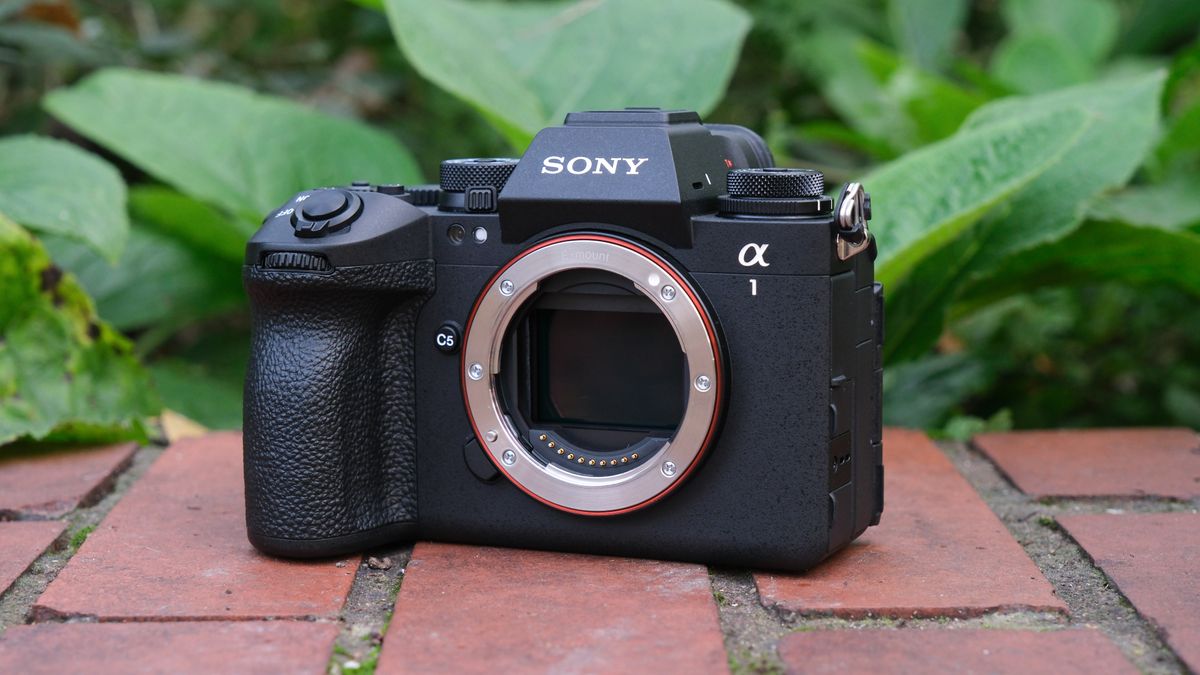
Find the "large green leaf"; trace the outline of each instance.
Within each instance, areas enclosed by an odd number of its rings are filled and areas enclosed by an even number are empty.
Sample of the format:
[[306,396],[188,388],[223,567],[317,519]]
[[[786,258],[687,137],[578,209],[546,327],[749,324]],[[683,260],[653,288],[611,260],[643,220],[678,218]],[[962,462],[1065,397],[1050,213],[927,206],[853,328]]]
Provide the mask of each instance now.
[[262,215],[299,189],[346,183],[355,179],[396,182],[418,180],[419,172],[409,152],[392,137],[352,120],[328,116],[288,101],[265,96],[232,85],[122,69],[108,69],[92,75],[75,86],[53,92],[44,101],[48,110],[74,129],[188,195],[230,211],[242,220],[257,222]]
[[967,0],[889,0],[887,10],[890,27],[896,42],[916,65],[929,70],[938,70],[950,55],[954,43],[966,18],[968,5]]
[[929,428],[941,424],[957,405],[968,397],[985,389],[991,381],[991,374],[985,365],[967,353],[931,355],[919,360],[890,367],[884,371],[883,393],[884,397],[883,420],[885,424],[917,428]]
[[158,331],[171,330],[224,311],[241,307],[245,301],[240,282],[240,264],[194,249],[142,222],[135,222],[125,254],[119,263],[111,264],[71,241],[50,237],[43,240],[56,263],[77,277],[82,286],[94,299],[100,315],[120,331],[151,327]]
[[864,181],[872,194],[874,209],[879,216],[875,229],[879,247],[878,276],[887,285],[904,277],[921,259],[940,248],[1000,202],[1023,189],[1062,159],[1064,152],[1085,132],[1090,120],[1078,110],[1058,110],[1006,124],[999,124],[960,134],[904,156],[867,176]]
[[966,90],[948,80],[919,69],[889,50],[857,34],[841,28],[824,28],[806,36],[804,50],[808,57],[805,66],[817,76],[826,99],[849,124],[874,142],[890,148],[894,154],[925,145],[953,134],[971,112],[987,100],[985,96]]
[[1100,61],[1112,48],[1117,32],[1119,16],[1116,6],[1107,0],[1007,0],[1001,5],[1011,33],[997,48],[992,60],[992,70],[996,77],[1018,91],[1030,93],[1047,91],[1088,80],[1093,76]]
[[1010,210],[1002,227],[997,229],[987,250],[981,252],[986,261],[995,261],[1034,245],[1060,238],[1078,226],[1091,203],[1103,192],[1123,186],[1141,164],[1153,144],[1159,129],[1159,101],[1164,79],[1163,71],[1138,77],[1105,81],[1040,95],[999,100],[977,110],[963,126],[966,133],[990,127],[1029,124],[1054,111],[1074,111],[1087,115],[1093,122],[1084,133],[1075,139],[1068,151],[1055,166],[1025,188],[1008,203]]
[[33,136],[17,136],[0,139],[0,209],[13,220],[35,231],[57,234],[83,242],[110,261],[116,261],[128,236],[129,224],[125,210],[126,188],[118,172],[104,161],[67,143]]
[[718,103],[731,75],[750,22],[745,12],[721,0],[585,0],[565,3],[384,0],[393,30],[406,57],[423,76],[478,108],[520,149],[542,127],[560,123],[565,113],[573,110],[647,105],[695,109],[704,114]]
[[91,302],[75,280],[52,265],[44,249],[26,231],[0,215],[0,445],[22,437],[37,439],[53,434],[60,438],[71,437],[71,430],[114,428],[130,435],[141,435],[140,419],[157,411],[158,404],[145,374],[132,355],[127,341],[97,317]]
[[176,359],[155,361],[150,367],[156,388],[160,392],[166,406],[211,429],[241,429],[243,416],[243,373],[236,377],[223,378],[215,376],[204,365]]
[[259,229],[257,223],[227,216],[212,207],[173,190],[157,186],[134,186],[129,192],[129,209],[133,220],[177,240],[189,249],[240,264],[244,257],[247,240]]
[[[875,177],[866,178],[881,217],[875,228],[880,244],[879,276],[888,284],[889,337],[884,354],[893,361],[918,357],[938,338],[948,309],[968,283],[996,275],[994,269],[1010,256],[1063,237],[1077,227],[1088,208],[1104,191],[1125,184],[1151,146],[1157,127],[1157,101],[1162,82],[1161,72],[1144,77],[1082,86],[1050,94],[996,101],[976,111],[956,137],[922,152],[991,130],[995,132],[1016,128],[1029,130],[1065,114],[1088,121],[1080,130],[1056,140],[1056,154],[1047,162],[1032,154],[1028,163],[1038,167],[1036,175],[989,201],[992,211],[985,221],[966,227],[987,209],[962,210],[970,217],[925,231],[937,218],[925,213],[948,198],[969,187],[969,170],[949,176],[950,169],[961,168],[962,153],[947,153],[943,162],[929,161],[921,170],[897,171],[921,154],[916,152],[882,169],[895,177],[881,182]],[[939,175],[922,189],[920,177]]]
[[1200,235],[1186,231],[1177,231],[1106,221],[1090,221],[1063,239],[1027,251],[1018,256],[1011,256],[996,268],[986,281],[978,283],[964,293],[963,302],[968,307],[981,305],[994,300],[1042,286],[1075,284],[1103,280],[1116,280],[1130,283],[1172,285],[1200,296]]
[[1113,220],[1136,225],[1145,225],[1172,230],[1177,230],[1200,226],[1200,177],[1195,174],[1179,174],[1160,184],[1141,185],[1103,196],[1090,208],[1089,217],[1099,220]]

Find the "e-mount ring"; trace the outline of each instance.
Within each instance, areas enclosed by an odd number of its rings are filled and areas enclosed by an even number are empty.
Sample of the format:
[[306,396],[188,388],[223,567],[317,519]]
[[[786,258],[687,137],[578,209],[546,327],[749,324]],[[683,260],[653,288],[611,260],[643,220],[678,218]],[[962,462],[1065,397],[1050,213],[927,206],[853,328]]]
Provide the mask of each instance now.
[[[614,515],[638,509],[662,497],[682,483],[714,440],[725,379],[714,325],[694,289],[668,263],[650,251],[628,241],[598,234],[577,234],[558,237],[533,246],[510,261],[486,284],[469,317],[463,338],[462,385],[467,413],[479,442],[500,471],[528,495],[556,509],[584,515]],[[578,269],[608,272],[627,279],[667,317],[683,350],[689,383],[682,419],[669,441],[639,466],[624,472],[597,476],[570,472],[554,464],[542,463],[528,450],[507,415],[496,387],[505,333],[521,306],[537,292],[540,282],[556,274]]]

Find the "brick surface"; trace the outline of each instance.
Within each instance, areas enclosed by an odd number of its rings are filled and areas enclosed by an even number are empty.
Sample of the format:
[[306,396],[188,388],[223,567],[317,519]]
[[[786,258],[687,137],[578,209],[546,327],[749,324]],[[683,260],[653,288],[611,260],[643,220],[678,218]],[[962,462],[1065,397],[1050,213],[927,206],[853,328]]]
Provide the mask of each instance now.
[[0,522],[0,594],[4,593],[9,587],[62,533],[66,526],[62,523],[51,521],[23,521],[21,522]]
[[640,672],[701,673],[726,672],[726,656],[706,567],[699,565],[443,544],[418,543],[410,562],[381,656],[379,673],[434,672]]
[[1195,567],[1200,556],[1200,513],[1161,513],[1157,514],[1099,515],[1076,515],[1059,517],[1059,522],[1141,613],[1157,625],[1172,648],[1194,670],[1200,671],[1200,571]]
[[792,633],[781,640],[778,651],[789,673],[830,673],[1008,673],[1060,675],[1092,675],[1096,673],[1138,673],[1116,647],[1102,634],[1094,630],[1066,630],[1044,631],[981,629],[876,629],[872,630],[832,630]]
[[108,624],[86,623],[54,623],[10,628],[0,639],[0,673],[88,673],[92,675],[147,673],[310,673],[317,674],[326,672],[337,630],[336,624],[296,621],[269,622],[187,622]]
[[1054,595],[1052,587],[994,514],[944,456],[922,433],[888,428],[884,437],[886,478],[885,510],[880,525],[870,529],[846,549],[803,575],[757,574],[756,579],[763,602],[793,612],[847,616],[972,616],[995,610],[1020,609],[1066,612],[1066,605]]
[[97,494],[101,493],[114,475],[127,466],[137,448],[137,444],[128,443],[97,448],[51,452],[41,451],[34,453],[11,456],[0,455],[0,516],[29,515],[56,517],[66,514],[78,506],[88,504]]
[[101,523],[41,597],[34,609],[35,616],[90,615],[106,620],[141,618],[244,618],[336,615],[348,592],[356,566],[353,560],[338,567],[333,560],[300,563],[269,558],[256,552],[247,541],[245,532],[240,434],[224,432],[171,445]]
[[1020,490],[1034,496],[1156,496],[1189,499],[1200,495],[1200,436],[1188,429],[1123,429],[1119,430],[1063,430],[986,434],[975,437],[974,443],[995,462]]

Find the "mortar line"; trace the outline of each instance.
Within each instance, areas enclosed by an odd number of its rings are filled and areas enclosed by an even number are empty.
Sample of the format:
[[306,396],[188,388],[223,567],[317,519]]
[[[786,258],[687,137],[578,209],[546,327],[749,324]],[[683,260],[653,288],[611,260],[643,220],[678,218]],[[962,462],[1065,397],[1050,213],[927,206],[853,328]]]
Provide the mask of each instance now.
[[[38,599],[79,549],[70,543],[78,536],[98,526],[124,495],[144,474],[165,448],[159,445],[143,445],[138,448],[124,467],[118,467],[106,482],[89,493],[86,505],[79,506],[60,518],[46,520],[65,522],[67,526],[63,533],[0,595],[0,637],[12,626],[30,623],[31,611]],[[63,621],[66,617],[50,620]]]
[[[405,571],[411,558],[413,543],[383,547],[351,560],[348,564],[356,564],[355,577],[350,590],[338,616],[339,632],[330,655],[327,671],[333,675],[348,674],[373,673],[401,588]],[[350,661],[360,664],[358,668],[346,667]],[[375,562],[380,569],[371,566],[369,562]]]
[[939,448],[1022,547],[1070,610],[1069,626],[1088,626],[1100,629],[1135,667],[1144,673],[1185,673],[1186,669],[1155,628],[1116,587],[1083,549],[1062,531],[1054,517],[1066,513],[1105,513],[1119,504],[1134,511],[1182,510],[1187,505],[1171,500],[1139,498],[1135,499],[1039,500],[1023,494],[987,455],[971,444],[957,443],[937,443]]

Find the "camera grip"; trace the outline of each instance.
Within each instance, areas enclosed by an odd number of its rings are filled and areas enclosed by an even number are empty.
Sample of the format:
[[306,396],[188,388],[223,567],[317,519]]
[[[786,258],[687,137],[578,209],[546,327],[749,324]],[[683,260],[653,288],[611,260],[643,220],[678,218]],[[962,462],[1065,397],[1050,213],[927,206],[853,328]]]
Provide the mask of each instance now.
[[252,349],[246,377],[244,412],[245,480],[248,530],[251,542],[266,553],[298,557],[334,555],[389,539],[410,536],[417,520],[414,348],[417,315],[434,288],[434,261],[422,260],[340,268],[328,273],[281,271],[248,265],[243,272],[252,312]]

